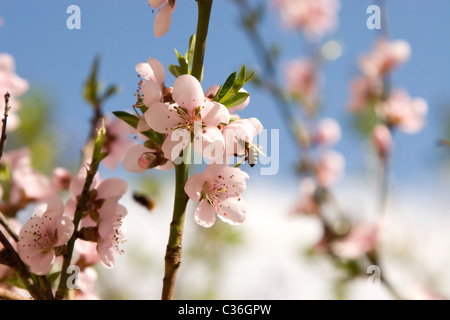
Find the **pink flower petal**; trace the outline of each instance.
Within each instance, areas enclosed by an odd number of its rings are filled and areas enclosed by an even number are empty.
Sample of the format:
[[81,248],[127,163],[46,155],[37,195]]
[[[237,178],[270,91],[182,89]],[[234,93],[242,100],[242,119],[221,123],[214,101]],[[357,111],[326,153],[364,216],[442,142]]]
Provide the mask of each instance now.
[[97,251],[100,259],[103,265],[108,268],[113,268],[115,265],[115,253],[116,253],[112,238],[111,240],[99,243],[97,246]]
[[151,68],[153,71],[155,81],[160,85],[164,84],[165,78],[165,71],[164,67],[161,62],[156,59],[152,58],[148,58],[148,63]]
[[202,122],[207,126],[213,127],[217,126],[221,123],[227,124],[230,120],[230,114],[227,108],[221,104],[214,102],[209,101],[205,104],[205,108],[201,109],[200,113],[201,113]]
[[202,200],[195,211],[194,218],[195,222],[201,226],[207,228],[211,227],[215,222],[216,218],[216,209],[209,204],[207,200]]
[[206,90],[204,95],[208,98],[212,100],[215,96],[216,95],[218,90],[220,87],[220,85],[212,85]]
[[158,8],[168,0],[148,0],[149,5],[154,8]]
[[205,175],[203,173],[199,173],[194,175],[187,180],[184,190],[191,200],[198,202],[200,200],[202,193],[203,186],[206,181]]
[[73,218],[76,208],[76,201],[74,198],[70,198],[66,203],[64,209],[64,215],[70,218]]
[[166,3],[160,10],[156,15],[154,22],[154,35],[158,38],[164,35],[169,30],[171,23],[171,16],[175,8],[175,6],[172,8],[167,1]]
[[174,107],[163,103],[156,103],[151,105],[144,115],[148,125],[154,130],[161,133],[169,133],[173,131],[179,124],[182,120]]
[[246,187],[245,181],[249,178],[248,174],[238,168],[230,167],[229,168],[226,164],[222,165],[210,164],[212,165],[208,165],[204,173],[207,178],[209,182],[209,187],[214,189],[221,190],[220,195],[234,197],[240,194],[245,191]]
[[121,197],[126,193],[128,186],[126,181],[120,178],[110,178],[105,180],[98,186],[97,191],[97,199],[106,199],[114,197]]
[[218,212],[217,213],[219,218],[223,221],[228,223],[232,225],[236,225],[240,224],[244,222],[246,218],[246,210],[247,212],[246,206],[244,200],[239,197],[230,197],[221,201]]
[[206,101],[202,88],[198,80],[194,77],[190,75],[181,75],[175,80],[173,90],[172,96],[174,100],[182,107],[186,108],[190,112],[200,106],[204,106]]
[[67,217],[63,217],[58,220],[58,222],[56,228],[56,232],[58,240],[55,245],[56,246],[60,246],[66,244],[73,234],[74,230],[74,226],[71,220]]
[[123,160],[123,165],[124,169],[130,172],[139,173],[145,171],[145,169],[140,166],[139,167],[138,160],[144,153],[149,151],[149,149],[144,146],[140,144],[138,144],[133,146],[127,151]]
[[163,152],[166,159],[173,161],[178,158],[181,152],[185,149],[188,144],[190,140],[190,132],[186,130],[181,129],[177,129],[168,135],[165,140],[161,148]]
[[155,103],[160,102],[162,98],[161,85],[151,80],[147,80],[142,86],[141,93],[142,93],[144,97],[143,98],[144,104],[148,107]]
[[143,63],[138,63],[135,67],[136,72],[139,74],[146,80],[152,79],[154,76],[153,70],[152,69],[148,63],[145,63],[141,62]]
[[55,252],[52,250],[48,251],[50,252],[44,253],[40,252],[31,259],[29,260],[27,264],[29,265],[32,272],[38,275],[44,275],[50,272],[50,271],[55,260]]
[[214,160],[215,162],[219,162],[223,160],[223,155],[225,147],[225,142],[221,132],[217,127],[208,127],[201,129],[201,132],[196,132],[194,137],[193,146],[194,150],[205,158],[210,160]]

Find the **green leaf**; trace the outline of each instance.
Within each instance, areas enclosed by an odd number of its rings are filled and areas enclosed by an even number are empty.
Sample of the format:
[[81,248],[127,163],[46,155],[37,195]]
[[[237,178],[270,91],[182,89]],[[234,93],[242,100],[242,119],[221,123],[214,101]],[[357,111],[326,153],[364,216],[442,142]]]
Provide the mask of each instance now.
[[48,279],[50,283],[51,284],[53,285],[58,278],[61,272],[54,272],[47,276]]
[[238,93],[241,88],[242,88],[246,81],[246,70],[245,65],[243,65],[232,87],[218,102],[223,104],[228,100]]
[[221,103],[228,108],[230,108],[238,105],[242,103],[248,98],[250,94],[245,92],[239,92],[234,95],[234,96],[227,100]]
[[189,48],[186,52],[185,54],[185,58],[188,64],[188,73],[191,74],[191,69],[194,56],[194,52],[195,46],[196,37],[194,33],[190,38],[189,43]]
[[112,113],[118,118],[122,120],[128,124],[132,127],[136,129],[138,125],[139,119],[138,117],[132,114],[122,111],[116,111]]
[[234,89],[238,91],[245,84],[246,76],[246,68],[244,64],[241,69],[233,86],[233,90]]
[[90,74],[87,80],[84,85],[83,90],[83,96],[86,101],[90,103],[95,104],[98,102],[97,93],[98,93],[99,85],[97,80],[98,68],[99,70],[100,57],[98,54],[94,59],[91,69]]
[[254,71],[249,75],[247,74],[245,65],[243,65],[239,73],[236,78],[236,72],[230,75],[225,82],[225,84],[220,87],[214,99],[214,100],[228,107],[232,107],[241,103],[248,97],[248,94],[244,92],[239,92],[242,88],[244,84],[250,80],[254,75]]
[[113,95],[118,92],[119,88],[118,87],[114,85],[110,85],[105,91],[100,99],[103,102],[107,99],[111,97]]
[[19,278],[11,278],[5,281],[12,286],[22,289],[26,289],[26,287],[22,280]]
[[188,63],[185,57],[182,55],[175,49],[175,53],[177,57],[179,64],[179,69],[181,73],[182,74],[188,74],[189,70]]
[[236,72],[233,72],[226,80],[224,84],[220,87],[215,96],[213,100],[213,101],[220,102],[225,95],[231,90],[236,80]]
[[157,132],[151,129],[149,130],[141,133],[144,135],[148,138],[156,145],[162,145],[163,141],[164,143],[165,135]]
[[176,77],[180,77],[178,76],[182,75],[181,71],[179,66],[177,66],[172,64],[170,66],[169,64],[168,70]]

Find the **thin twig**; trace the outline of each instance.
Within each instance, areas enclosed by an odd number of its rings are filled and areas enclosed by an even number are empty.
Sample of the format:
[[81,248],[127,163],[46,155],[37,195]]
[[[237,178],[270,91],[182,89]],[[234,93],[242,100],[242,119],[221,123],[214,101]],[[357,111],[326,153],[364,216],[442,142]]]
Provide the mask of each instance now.
[[89,192],[100,163],[102,157],[101,152],[106,131],[102,123],[102,128],[97,131],[97,138],[94,144],[94,148],[91,163],[88,170],[81,194],[78,197],[73,221],[74,227],[73,233],[67,244],[67,253],[63,257],[63,262],[61,270],[61,274],[57,291],[56,290],[55,298],[59,300],[63,299],[67,291],[67,280],[69,276],[67,270],[71,262],[73,254],[75,242],[77,239],[77,235],[78,229],[83,213],[87,211],[87,207],[89,199]]
[[2,128],[0,140],[0,161],[2,158],[4,146],[6,139],[7,135],[6,134],[7,122],[8,112],[10,108],[9,103],[10,95],[8,91],[4,96],[5,106],[4,112],[2,120]]
[[18,243],[19,239],[18,235],[14,232],[9,225],[5,216],[0,211],[0,225],[3,226],[3,227],[9,235],[13,238],[16,243],[17,241]]

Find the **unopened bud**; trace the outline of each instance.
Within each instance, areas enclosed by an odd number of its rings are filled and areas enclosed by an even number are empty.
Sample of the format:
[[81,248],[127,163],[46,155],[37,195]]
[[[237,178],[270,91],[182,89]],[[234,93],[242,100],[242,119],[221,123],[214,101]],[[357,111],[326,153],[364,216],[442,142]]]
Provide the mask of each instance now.
[[157,154],[153,152],[146,152],[141,155],[138,160],[138,165],[143,169],[150,169],[154,168],[160,164],[159,158]]
[[61,190],[65,190],[69,189],[69,187],[71,180],[71,176],[70,172],[66,169],[62,167],[58,167],[53,170],[52,179],[53,184],[57,189]]
[[385,159],[393,147],[393,143],[392,136],[390,131],[385,125],[379,124],[373,129],[372,136],[375,147],[378,153],[381,158]]

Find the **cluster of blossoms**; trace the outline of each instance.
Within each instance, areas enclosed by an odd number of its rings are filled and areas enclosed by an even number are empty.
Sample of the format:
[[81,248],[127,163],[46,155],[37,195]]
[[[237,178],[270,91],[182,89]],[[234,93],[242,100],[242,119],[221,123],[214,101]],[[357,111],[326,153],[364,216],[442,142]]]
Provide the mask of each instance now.
[[[74,217],[86,177],[86,170],[82,169],[79,173],[72,177],[66,178],[64,182],[70,192],[71,196],[65,205],[57,194],[53,194],[35,209],[34,215],[24,224],[19,233],[18,252],[20,257],[30,268],[33,273],[40,275],[44,275],[50,272],[57,256],[64,252],[64,247],[75,232]],[[114,254],[121,251],[118,247],[124,235],[122,230],[123,220],[128,212],[118,202],[128,188],[124,180],[117,178],[111,178],[100,182],[98,176],[95,177],[88,195],[88,199],[84,206],[85,210],[81,214],[81,220],[77,234],[81,255],[92,256],[88,259],[84,259],[85,263],[93,264],[100,261],[107,267],[114,266]],[[85,241],[95,242],[95,247],[81,244]],[[87,252],[87,247],[97,252]],[[92,255],[97,255],[99,259],[93,259]]]
[[319,97],[320,75],[314,62],[308,58],[300,58],[287,62],[285,70],[286,87],[290,96],[294,101],[300,105],[305,117],[308,121],[298,129],[298,139],[301,146],[305,152],[300,165],[300,171],[307,174],[300,182],[300,198],[294,210],[295,213],[319,214],[320,204],[319,194],[321,190],[328,189],[341,178],[345,165],[345,158],[339,153],[331,148],[341,140],[341,129],[339,123],[335,120],[331,118],[323,118],[316,121],[316,116],[320,102]]
[[[209,227],[214,223],[216,214],[223,220],[229,223],[236,224],[245,221],[246,207],[240,195],[245,189],[245,181],[249,176],[240,169],[228,166],[233,158],[247,157],[252,144],[253,138],[260,133],[263,127],[257,118],[242,119],[236,114],[250,103],[248,97],[242,102],[229,108],[213,100],[221,86],[214,85],[204,92],[198,80],[193,76],[186,74],[177,77],[172,87],[165,87],[165,69],[157,59],[149,58],[147,63],[139,63],[135,68],[141,79],[138,94],[138,107],[143,112],[139,119],[136,130],[143,143],[132,146],[125,156],[123,164],[125,169],[132,172],[140,172],[153,168],[166,170],[183,161],[191,161],[181,157],[189,144],[197,155],[199,155],[209,163],[206,172],[192,176],[186,184],[185,191],[193,201],[201,201],[195,213],[195,221],[205,227]],[[239,92],[246,92],[242,88]]]
[[393,140],[391,134],[394,129],[398,129],[406,133],[415,133],[421,130],[424,125],[424,119],[428,110],[427,102],[421,98],[411,98],[406,90],[402,89],[389,89],[387,82],[387,78],[393,70],[407,61],[411,53],[410,45],[404,40],[389,41],[381,38],[376,44],[373,51],[364,55],[360,58],[359,64],[362,74],[354,79],[351,85],[351,91],[352,95],[348,106],[350,111],[355,112],[359,112],[369,108],[374,108],[380,122],[373,128],[372,135],[374,144],[378,153],[381,158],[385,159],[387,155],[393,148]]
[[308,176],[302,179],[299,187],[300,195],[299,200],[294,209],[294,213],[309,214],[319,214],[321,203],[321,191],[331,188],[342,176],[345,166],[345,158],[338,152],[330,148],[340,141],[341,135],[341,131],[339,123],[335,120],[331,118],[322,118],[310,132],[304,132],[302,139],[303,143],[307,143],[309,148],[315,152],[309,158],[305,158],[302,163],[300,170],[306,172]]
[[316,71],[316,68],[313,61],[308,58],[299,58],[287,62],[285,69],[286,86],[290,95],[300,102],[307,110],[313,110],[318,103],[319,85],[319,77]]
[[66,169],[62,167],[58,167],[53,170],[51,179],[41,173],[36,171],[33,167],[29,150],[27,148],[23,148],[7,152],[3,155],[2,164],[3,175],[0,180],[0,193],[2,200],[0,206],[0,210],[7,216],[13,217],[18,211],[26,206],[31,202],[38,202],[45,201],[59,191],[67,189],[70,182],[70,172]]
[[[1,227],[2,234],[7,235],[8,240],[22,261],[29,266],[30,271],[38,275],[48,275],[62,260],[62,256],[67,252],[69,240],[76,236],[74,262],[80,269],[79,280],[79,289],[76,293],[76,298],[89,299],[95,298],[91,289],[96,277],[96,271],[91,267],[100,262],[109,267],[114,266],[116,253],[121,251],[118,246],[123,240],[123,220],[127,213],[126,209],[118,203],[127,190],[127,184],[123,179],[113,178],[101,182],[98,174],[94,177],[89,193],[81,200],[81,194],[86,178],[87,169],[83,167],[78,174],[72,176],[68,169],[61,167],[54,168],[50,177],[35,170],[32,165],[31,153],[27,147],[3,153],[0,169],[0,209],[3,219],[8,218],[9,231]],[[28,83],[14,73],[14,61],[12,57],[4,53],[0,57],[0,87],[3,94],[10,93],[9,105],[11,109],[8,115],[7,130],[15,129],[19,123],[13,111],[17,110],[19,103],[15,98],[28,90]],[[122,156],[120,149],[128,148],[130,144],[125,135],[129,133],[129,128],[121,120],[107,121],[108,135],[104,138],[103,151],[109,155],[104,159],[105,165],[112,168],[118,164]],[[31,204],[37,204],[33,215],[21,227],[16,216]],[[8,267],[0,265],[0,278],[9,277]],[[68,201],[64,204],[60,197],[66,191],[71,192]],[[75,229],[75,214],[81,217],[76,231]],[[10,230],[17,235],[17,239],[9,235]],[[5,100],[0,100],[3,109]],[[4,246],[0,243],[0,250],[4,250]],[[93,150],[84,150],[88,153]]]
[[340,6],[339,0],[273,0],[274,5],[278,8],[280,16],[286,29],[300,29],[308,39],[316,39],[335,29],[338,23],[338,13]]

